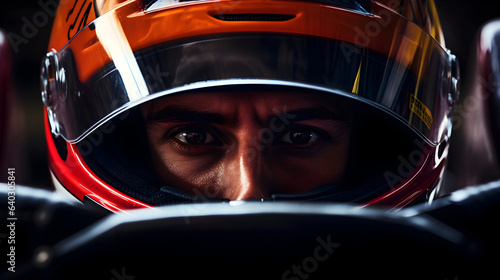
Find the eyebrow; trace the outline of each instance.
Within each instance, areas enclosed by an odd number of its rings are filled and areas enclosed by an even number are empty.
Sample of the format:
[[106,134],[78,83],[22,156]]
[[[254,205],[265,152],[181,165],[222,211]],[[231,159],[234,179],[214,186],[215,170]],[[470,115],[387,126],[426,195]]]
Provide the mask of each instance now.
[[[218,113],[198,111],[180,106],[166,106],[160,110],[147,115],[146,120],[149,123],[179,123],[184,122],[188,123],[219,124],[223,125],[230,122],[229,118],[223,115]],[[274,118],[278,117],[281,121],[285,120],[290,123],[311,120],[327,120],[346,121],[348,118],[343,114],[333,110],[323,107],[300,108],[288,111],[285,105],[281,112],[276,109],[267,119],[268,123]]]
[[195,123],[216,124],[223,124],[227,123],[228,119],[221,114],[209,112],[206,112],[188,109],[184,107],[178,106],[166,106],[159,111],[148,114],[146,120],[148,122],[164,123],[175,122],[191,122]]
[[269,117],[269,122],[275,116],[279,117],[283,121],[284,118],[289,122],[297,122],[311,120],[327,120],[344,121],[348,121],[349,118],[344,113],[338,112],[340,111],[330,109],[325,107],[319,106],[320,107],[303,108],[295,109],[291,111],[287,111],[285,106],[283,109],[282,114],[278,114]]

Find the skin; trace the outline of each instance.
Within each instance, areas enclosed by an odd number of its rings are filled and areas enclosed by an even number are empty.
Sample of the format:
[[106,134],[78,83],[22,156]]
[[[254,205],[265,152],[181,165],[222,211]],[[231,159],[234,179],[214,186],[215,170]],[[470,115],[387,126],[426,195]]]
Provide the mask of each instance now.
[[268,197],[272,194],[291,194],[302,193],[322,185],[337,183],[342,177],[346,163],[346,157],[350,136],[349,117],[342,113],[328,96],[294,92],[201,92],[169,96],[143,105],[142,110],[147,123],[147,134],[156,171],[163,180],[170,185],[191,193],[234,200],[259,199]]

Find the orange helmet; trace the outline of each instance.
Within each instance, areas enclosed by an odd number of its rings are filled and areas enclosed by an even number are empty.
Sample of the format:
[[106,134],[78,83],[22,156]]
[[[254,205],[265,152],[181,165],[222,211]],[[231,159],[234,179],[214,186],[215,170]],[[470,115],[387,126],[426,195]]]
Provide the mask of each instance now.
[[[68,192],[81,201],[92,201],[114,211],[201,200],[199,196],[179,194],[157,186],[146,168],[139,168],[145,161],[140,135],[123,133],[141,125],[140,121],[127,122],[135,117],[137,105],[169,95],[207,89],[240,86],[252,86],[290,88],[335,95],[355,108],[357,139],[351,150],[349,176],[359,182],[360,174],[377,173],[376,179],[370,176],[344,200],[369,205],[383,205],[396,208],[405,206],[418,198],[427,197],[442,182],[451,130],[451,113],[458,96],[458,67],[455,57],[446,49],[435,6],[433,1],[367,0],[193,0],[189,1],[167,0],[87,0],[61,2],[55,18],[47,54],[42,63],[41,80],[50,168],[56,188]],[[296,195],[296,199],[336,201],[336,195]],[[115,143],[116,139],[127,139],[135,144],[115,153],[123,145]]]

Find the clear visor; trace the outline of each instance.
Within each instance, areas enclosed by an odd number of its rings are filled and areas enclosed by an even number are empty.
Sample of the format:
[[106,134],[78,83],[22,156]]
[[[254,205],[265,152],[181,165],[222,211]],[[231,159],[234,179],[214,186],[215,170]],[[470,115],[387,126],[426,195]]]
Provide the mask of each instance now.
[[[435,145],[441,141],[448,121],[447,114],[448,90],[450,82],[450,61],[448,53],[428,34],[420,30],[417,37],[414,26],[401,28],[392,36],[393,41],[383,43],[390,53],[383,54],[368,47],[338,39],[297,34],[263,33],[225,33],[174,40],[135,50],[116,19],[106,20],[107,13],[82,31],[60,51],[49,53],[42,66],[42,97],[47,110],[52,133],[61,136],[69,142],[76,143],[108,120],[124,111],[150,100],[167,95],[191,90],[232,85],[279,85],[324,91],[367,103],[382,110],[401,121],[431,144]],[[83,59],[93,58],[86,63],[99,66],[88,67]],[[88,46],[92,42],[100,47]]]

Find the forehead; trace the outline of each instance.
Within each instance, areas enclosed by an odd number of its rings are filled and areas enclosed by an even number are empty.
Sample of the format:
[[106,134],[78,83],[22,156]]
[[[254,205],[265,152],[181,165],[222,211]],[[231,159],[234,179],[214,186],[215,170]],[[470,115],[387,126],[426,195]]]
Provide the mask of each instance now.
[[314,92],[291,90],[241,90],[237,91],[223,91],[193,92],[173,95],[154,100],[146,105],[147,112],[154,112],[162,109],[167,106],[174,106],[183,107],[196,110],[224,113],[243,109],[255,109],[259,111],[272,111],[281,108],[286,107],[291,109],[296,108],[302,108],[325,107],[332,109],[338,109],[347,105],[341,102],[339,98],[327,93]]

